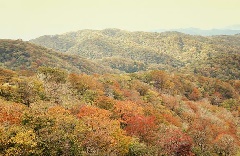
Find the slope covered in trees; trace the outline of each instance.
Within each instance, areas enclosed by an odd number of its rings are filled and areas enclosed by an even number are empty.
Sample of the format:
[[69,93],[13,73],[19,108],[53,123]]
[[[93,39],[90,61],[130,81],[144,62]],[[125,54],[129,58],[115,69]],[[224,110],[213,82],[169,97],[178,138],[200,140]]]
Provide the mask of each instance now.
[[123,155],[127,156],[142,155],[176,155],[180,156],[193,155],[235,155],[239,154],[240,138],[239,124],[240,108],[239,104],[240,84],[239,80],[224,81],[217,79],[191,75],[169,73],[157,70],[139,73],[115,75],[113,74],[95,75],[77,74],[73,73],[69,74],[64,70],[55,68],[40,67],[35,75],[27,76],[18,76],[22,73],[0,68],[0,155]]
[[[240,70],[239,72],[240,60],[240,44],[239,35],[227,36],[213,36],[207,37],[187,35],[182,33],[174,32],[153,33],[149,32],[130,32],[117,29],[106,29],[104,30],[82,30],[80,31],[67,33],[62,35],[48,36],[43,36],[29,41],[37,44],[71,54],[75,54],[79,56],[85,57],[126,72],[131,72],[152,69],[159,69],[169,71],[175,71],[187,73],[195,73],[204,76],[225,79],[240,79]],[[141,64],[142,68],[137,68],[133,70],[129,70],[128,68],[121,68],[127,66],[131,62],[137,64]],[[118,61],[111,61],[118,57]]]
[[64,53],[54,51],[28,42],[24,42],[20,40],[2,40],[4,39],[0,40],[0,67],[4,67],[10,69],[17,70],[21,70],[36,71],[38,67],[43,66],[56,67],[65,69],[72,72],[80,73],[82,72],[90,74],[97,73],[114,73],[114,71],[109,68],[103,66],[99,64],[95,63],[91,61],[78,56],[63,54]]
[[[0,155],[106,155],[139,156],[166,155],[188,156],[217,155],[234,156],[240,154],[240,73],[239,69],[240,57],[239,35],[231,36],[213,36],[209,37],[193,36],[175,32],[156,33],[138,32],[129,32],[116,29],[106,29],[101,31],[86,30],[53,36],[44,36],[29,42],[24,42],[20,40],[0,40]],[[36,45],[35,43],[42,45],[48,48]]]

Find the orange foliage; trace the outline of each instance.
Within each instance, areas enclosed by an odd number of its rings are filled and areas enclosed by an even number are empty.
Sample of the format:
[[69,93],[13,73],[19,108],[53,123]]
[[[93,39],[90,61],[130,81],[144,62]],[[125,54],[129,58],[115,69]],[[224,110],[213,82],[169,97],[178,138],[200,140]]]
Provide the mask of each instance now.
[[178,127],[181,127],[182,123],[181,125],[181,120],[178,118],[173,116],[172,114],[166,113],[167,114],[163,114],[163,117],[170,123]]
[[111,155],[111,153],[116,153],[112,155],[116,155],[117,152],[120,155],[124,155],[129,151],[127,150],[131,140],[131,138],[126,136],[123,131],[120,127],[120,123],[119,121],[110,119],[111,113],[110,111],[97,108],[98,107],[88,106],[83,106],[80,110],[78,115],[77,115],[89,128],[82,142],[83,147],[84,147],[90,150],[100,152],[97,154],[104,155]]
[[76,75],[78,74],[70,74],[68,78],[69,81],[73,88],[77,90],[80,94],[83,94],[86,90],[91,89],[98,89],[103,90],[101,84],[92,76],[91,76],[84,74]]
[[196,88],[193,88],[193,90],[189,96],[189,99],[192,100],[196,101],[200,99],[202,95],[200,91]]
[[15,124],[19,124],[21,120],[22,112],[24,108],[24,106],[20,104],[14,103],[12,104],[1,104],[0,107],[0,123],[4,123],[7,122],[5,123]]
[[87,117],[91,117],[98,118],[96,117],[101,118],[99,117],[103,118],[107,118],[111,116],[110,115],[111,113],[109,111],[97,108],[98,107],[88,106],[83,106],[80,110],[77,116],[80,118]]
[[10,79],[15,75],[17,74],[13,71],[1,68],[0,69],[0,85],[1,83],[5,83],[9,82]]
[[70,114],[70,111],[69,111],[64,108],[60,106],[55,106],[53,107],[52,107],[48,109],[48,113],[51,115],[62,114],[62,115],[66,114]]
[[119,118],[120,119],[124,122],[124,121],[128,121],[132,116],[141,115],[143,114],[143,108],[134,103],[130,101],[117,101],[114,107],[114,110],[113,110],[115,118]]
[[193,113],[197,113],[199,110],[198,105],[197,107],[196,103],[189,101],[184,102],[195,112]]

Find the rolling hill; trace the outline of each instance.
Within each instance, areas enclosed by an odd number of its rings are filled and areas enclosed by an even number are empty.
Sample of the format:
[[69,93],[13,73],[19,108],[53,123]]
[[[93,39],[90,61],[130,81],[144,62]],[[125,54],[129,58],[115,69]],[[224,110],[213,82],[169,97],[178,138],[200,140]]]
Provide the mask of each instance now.
[[[209,37],[193,36],[175,32],[156,33],[138,32],[129,32],[117,29],[107,29],[100,31],[86,30],[54,36],[44,36],[30,42],[24,42],[20,40],[0,40],[0,155],[109,155],[132,156],[140,155],[144,156],[161,155],[195,156],[202,155],[240,155],[240,129],[239,125],[240,109],[239,51],[239,35],[229,36],[215,36]],[[165,69],[163,70],[150,70],[152,69]],[[29,75],[26,71],[31,71]]]
[[71,72],[81,73],[83,72],[88,74],[99,73],[99,74],[106,73],[113,73],[118,71],[114,71],[110,68],[103,66],[81,57],[72,55],[69,55],[39,46],[29,42],[25,42],[20,40],[5,40],[1,39],[0,42],[0,67],[16,70],[24,70],[35,71],[41,66],[46,66],[51,67],[62,68]]
[[[173,71],[199,74],[205,76],[223,79],[240,79],[240,58],[239,35],[227,36],[210,36],[212,37],[194,36],[176,32],[165,32],[161,33],[143,32],[131,32],[118,29],[105,29],[103,30],[82,30],[75,32],[66,33],[61,35],[47,36],[43,36],[29,41],[30,42],[58,50],[67,54],[76,55],[90,59],[101,64],[103,64],[119,70],[127,72],[132,72],[153,69],[159,69],[169,71]],[[129,65],[133,66],[137,64],[141,66],[130,70],[126,68],[124,68]]]

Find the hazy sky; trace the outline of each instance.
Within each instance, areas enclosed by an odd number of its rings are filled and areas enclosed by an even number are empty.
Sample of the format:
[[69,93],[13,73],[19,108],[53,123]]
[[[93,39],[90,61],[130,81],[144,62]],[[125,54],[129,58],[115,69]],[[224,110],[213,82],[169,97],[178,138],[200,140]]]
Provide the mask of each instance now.
[[240,24],[240,0],[0,0],[0,38],[10,38],[14,39],[21,38],[25,40],[48,34],[60,34],[65,32],[81,30],[82,29],[93,29],[118,28],[133,31],[139,30],[148,31],[165,28],[177,28],[196,27],[205,29],[214,28],[219,28],[231,25]]

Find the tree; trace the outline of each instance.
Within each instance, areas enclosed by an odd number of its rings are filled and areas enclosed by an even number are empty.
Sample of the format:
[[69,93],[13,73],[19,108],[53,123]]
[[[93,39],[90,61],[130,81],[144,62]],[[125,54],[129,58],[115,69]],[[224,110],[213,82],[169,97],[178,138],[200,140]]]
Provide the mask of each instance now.
[[167,76],[166,72],[162,71],[158,70],[160,71],[155,70],[151,72],[147,75],[146,76],[146,81],[150,83],[153,83],[154,87],[158,88],[159,90],[163,90],[164,88],[165,81],[167,81],[168,75]]
[[113,109],[115,102],[113,99],[105,96],[101,96],[97,98],[94,103],[95,103],[96,106],[102,109],[111,110]]
[[60,69],[47,67],[40,67],[38,70],[38,77],[42,80],[50,82],[63,83],[67,82],[66,81],[67,75],[66,71]]
[[31,79],[22,79],[24,80],[19,80],[17,83],[17,96],[19,96],[19,102],[20,102],[28,106],[30,106],[30,104],[40,99],[39,95],[40,96],[44,94],[43,91],[43,85],[39,82],[37,80]]
[[189,99],[192,100],[196,101],[200,99],[202,95],[200,91],[195,87],[196,88],[193,88],[192,92],[189,96]]
[[123,125],[123,128],[130,119],[132,117],[139,115],[143,115],[143,108],[134,103],[130,101],[116,101],[116,105],[115,103],[113,111],[113,116],[115,119],[119,119],[121,123],[122,127]]
[[91,90],[102,89],[101,86],[102,85],[98,82],[97,81],[94,77],[95,76],[91,76],[84,74],[76,75],[78,74],[70,74],[68,78],[68,82],[69,81],[72,88],[76,90],[79,95],[83,95],[87,90]]
[[235,155],[237,151],[238,147],[238,146],[233,136],[229,135],[230,134],[219,134],[216,138],[213,143],[214,144],[214,148],[215,152],[219,155],[228,156]]
[[18,132],[17,132],[15,136],[11,137],[10,142],[10,144],[14,144],[14,146],[13,147],[6,150],[6,155],[36,155],[41,154],[41,151],[39,147],[38,146],[37,137],[35,133],[31,129],[29,130],[25,130]]
[[137,137],[142,141],[147,142],[145,143],[150,144],[153,139],[155,136],[155,132],[157,128],[157,126],[155,122],[155,117],[153,116],[148,116],[136,115],[136,116],[129,117],[131,118],[127,121],[127,127],[126,125],[125,129],[128,135]]
[[22,118],[22,126],[32,129],[39,139],[38,141],[40,145],[39,149],[46,155],[81,155],[83,149],[81,145],[81,141],[83,140],[86,126],[82,121],[78,120],[76,116],[74,116],[67,110],[62,107],[58,106],[53,106],[46,109],[45,106],[44,110],[38,109],[31,109],[30,111],[26,111]]
[[54,102],[55,103],[59,104],[63,103],[63,97],[64,93],[66,90],[66,86],[65,84],[67,79],[67,75],[66,71],[59,69],[55,68],[41,67],[38,69],[38,73],[37,77],[42,81],[43,81],[45,93],[46,93],[45,100],[49,100]]
[[216,125],[215,123],[212,123],[211,119],[199,118],[199,117],[194,119],[188,130],[188,134],[192,137],[195,145],[195,149],[196,153],[203,153],[207,154],[211,153],[213,149],[212,143],[215,137],[218,133],[222,131],[220,125]]
[[22,113],[25,109],[24,105],[19,104],[15,103],[4,103],[1,99],[0,102],[0,124],[4,125],[5,124],[20,124],[22,115]]
[[190,156],[194,154],[191,152],[193,143],[191,137],[177,129],[168,128],[165,132],[166,133],[160,133],[161,135],[159,142],[160,142],[160,146],[162,147],[163,153],[167,155],[182,156]]
[[131,138],[125,135],[125,133],[120,127],[120,123],[118,120],[114,120],[110,119],[112,113],[107,110],[106,110],[91,106],[83,106],[80,110],[78,115],[77,115],[87,126],[89,130],[86,132],[85,137],[82,142],[84,149],[88,154],[108,155],[124,155],[128,153],[129,146],[131,141]]
[[1,68],[0,69],[0,85],[4,83],[9,83],[10,82],[12,78],[16,76],[16,73],[13,71]]

